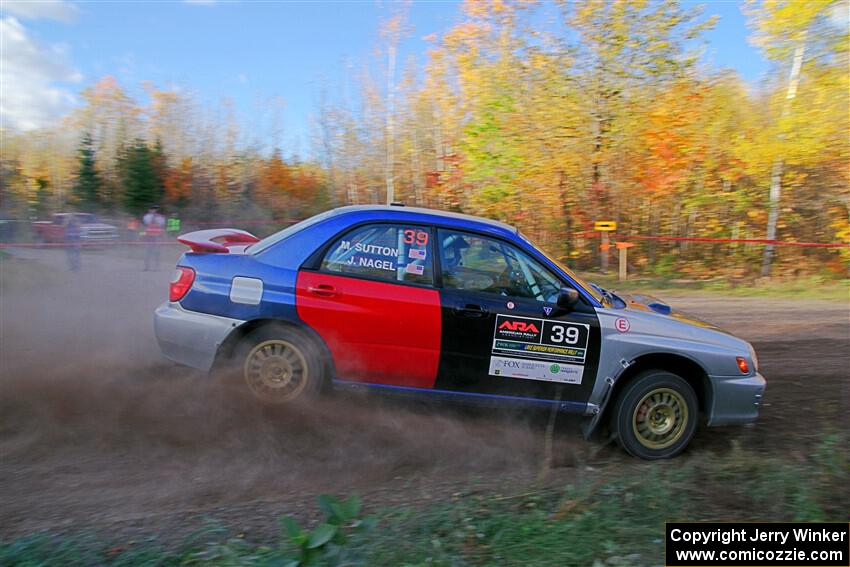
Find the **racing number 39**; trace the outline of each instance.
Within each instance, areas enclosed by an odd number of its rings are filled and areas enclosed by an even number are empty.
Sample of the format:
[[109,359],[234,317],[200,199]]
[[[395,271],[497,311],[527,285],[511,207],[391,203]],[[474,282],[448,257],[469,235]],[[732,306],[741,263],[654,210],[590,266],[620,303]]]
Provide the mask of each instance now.
[[423,246],[427,245],[428,241],[428,232],[423,230],[407,229],[403,231],[403,240],[405,244],[414,244],[419,246]]
[[578,343],[580,335],[579,329],[576,327],[565,327],[561,325],[551,325],[551,333],[549,340],[553,343],[574,345]]

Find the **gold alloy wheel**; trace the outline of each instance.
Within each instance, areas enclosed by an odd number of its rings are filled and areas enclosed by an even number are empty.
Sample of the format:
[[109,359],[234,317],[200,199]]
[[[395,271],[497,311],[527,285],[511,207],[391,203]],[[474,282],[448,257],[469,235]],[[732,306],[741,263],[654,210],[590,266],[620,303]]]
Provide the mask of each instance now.
[[300,349],[291,343],[281,339],[272,339],[261,342],[252,349],[247,356],[243,369],[244,378],[252,392],[261,399],[279,403],[290,401],[298,397],[306,387],[309,377],[309,369],[305,358]]
[[683,397],[677,392],[669,388],[657,388],[644,395],[635,408],[632,421],[634,435],[641,444],[650,449],[665,449],[677,442],[683,435],[688,424],[689,415],[687,405]]

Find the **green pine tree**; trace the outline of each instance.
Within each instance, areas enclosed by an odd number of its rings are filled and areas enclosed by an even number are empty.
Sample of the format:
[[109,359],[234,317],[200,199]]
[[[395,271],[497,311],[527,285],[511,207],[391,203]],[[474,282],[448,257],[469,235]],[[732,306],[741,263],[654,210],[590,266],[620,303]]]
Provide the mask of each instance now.
[[79,152],[79,166],[75,182],[72,191],[76,205],[87,210],[98,208],[100,204],[100,191],[102,183],[96,167],[96,157],[92,138],[89,133],[85,133],[81,141]]
[[123,154],[119,159],[124,205],[127,211],[135,215],[140,215],[152,205],[158,203],[162,196],[162,185],[158,178],[156,165],[157,153],[149,148],[143,140],[137,139]]

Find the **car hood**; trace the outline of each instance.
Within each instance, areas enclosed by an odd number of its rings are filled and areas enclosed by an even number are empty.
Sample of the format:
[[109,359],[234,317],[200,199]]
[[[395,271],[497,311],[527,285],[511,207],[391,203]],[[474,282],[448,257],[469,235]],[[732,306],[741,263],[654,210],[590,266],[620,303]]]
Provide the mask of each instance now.
[[621,298],[626,304],[625,311],[637,312],[651,314],[660,318],[669,319],[681,323],[715,331],[730,335],[729,332],[712,323],[706,321],[692,314],[671,307],[668,303],[653,296],[645,294],[624,294],[618,293],[617,296]]

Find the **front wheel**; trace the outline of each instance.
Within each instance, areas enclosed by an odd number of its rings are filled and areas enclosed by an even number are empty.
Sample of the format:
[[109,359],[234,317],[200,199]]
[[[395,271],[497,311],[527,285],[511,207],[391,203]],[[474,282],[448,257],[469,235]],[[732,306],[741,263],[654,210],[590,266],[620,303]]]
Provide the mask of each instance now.
[[307,399],[319,394],[324,377],[324,368],[319,351],[314,342],[303,332],[297,329],[282,327],[263,327],[247,335],[236,350],[229,374],[238,376],[255,398],[264,404],[279,405]]
[[682,451],[690,441],[696,429],[698,414],[698,400],[693,388],[681,377],[665,371],[653,370],[640,375],[627,385],[618,398],[613,417],[613,425],[620,444],[626,451],[634,456],[646,459],[660,459],[673,457]]

